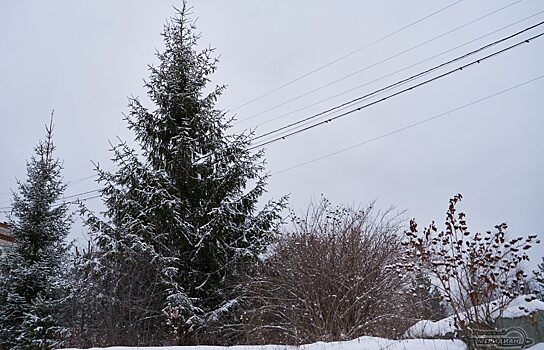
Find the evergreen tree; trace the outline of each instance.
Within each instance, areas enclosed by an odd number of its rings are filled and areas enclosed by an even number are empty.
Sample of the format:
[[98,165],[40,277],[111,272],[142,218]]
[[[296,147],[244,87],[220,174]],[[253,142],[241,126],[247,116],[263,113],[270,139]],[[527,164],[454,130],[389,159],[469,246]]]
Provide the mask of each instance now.
[[539,270],[534,271],[535,279],[536,277],[537,287],[537,292],[540,299],[544,301],[544,256],[542,259],[542,263],[538,265]]
[[[237,305],[238,301],[231,291],[238,287],[237,276],[256,259],[272,240],[285,200],[271,201],[258,211],[258,201],[265,191],[263,152],[249,153],[250,134],[231,135],[227,131],[230,125],[223,112],[213,107],[225,87],[209,88],[210,76],[215,70],[217,61],[211,48],[197,51],[196,46],[199,38],[184,6],[176,18],[166,24],[163,34],[166,49],[157,55],[160,64],[150,67],[150,79],[145,84],[154,109],[148,109],[136,98],[131,98],[126,119],[140,147],[136,150],[123,141],[113,147],[113,160],[118,168],[114,173],[98,169],[106,211],[99,215],[83,209],[97,249],[83,264],[94,286],[100,286],[104,308],[118,310],[113,327],[117,331],[109,338],[134,344],[157,343],[157,337],[150,334],[171,334],[170,342],[196,341],[194,336]],[[127,334],[123,326],[129,323],[140,338]],[[102,317],[97,328],[105,325],[107,317]]]
[[431,320],[435,321],[447,317],[445,307],[441,304],[441,295],[437,287],[433,285],[430,278],[421,272],[417,272],[412,282],[412,292],[413,290],[412,298],[414,311],[416,318],[423,320]]
[[52,123],[46,129],[46,139],[35,147],[35,154],[27,164],[27,182],[18,182],[19,193],[14,194],[11,224],[15,242],[0,259],[0,340],[1,348],[12,349],[50,349],[61,345],[64,329],[62,322],[62,304],[65,294],[64,270],[66,266],[68,248],[65,242],[71,223],[66,204],[57,205],[66,187],[61,178],[62,165],[58,159],[53,158]]

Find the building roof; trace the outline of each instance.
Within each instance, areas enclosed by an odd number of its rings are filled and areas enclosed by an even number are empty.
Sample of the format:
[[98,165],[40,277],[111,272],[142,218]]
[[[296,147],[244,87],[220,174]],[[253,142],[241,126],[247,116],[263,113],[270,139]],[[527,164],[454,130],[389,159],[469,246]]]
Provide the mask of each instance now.
[[10,225],[4,222],[0,222],[0,243],[3,243],[7,242],[11,243],[15,242],[15,238],[11,236],[10,231],[11,231],[10,226]]

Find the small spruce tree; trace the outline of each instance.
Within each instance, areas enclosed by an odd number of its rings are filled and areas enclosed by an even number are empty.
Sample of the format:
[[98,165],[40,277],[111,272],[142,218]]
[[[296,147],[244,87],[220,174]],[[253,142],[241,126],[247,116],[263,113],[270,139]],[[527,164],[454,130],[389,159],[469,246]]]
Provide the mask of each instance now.
[[[95,286],[100,286],[106,313],[112,308],[119,311],[113,316],[117,320],[105,331],[117,330],[109,338],[109,343],[122,341],[126,344],[194,343],[206,328],[236,307],[238,300],[232,291],[239,286],[238,277],[241,271],[251,265],[272,239],[285,200],[267,202],[258,210],[258,199],[265,193],[265,182],[263,154],[249,152],[250,134],[229,134],[230,121],[226,120],[225,113],[213,107],[225,87],[209,88],[210,76],[215,70],[217,61],[212,49],[196,50],[198,38],[185,5],[179,15],[165,26],[163,34],[165,45],[164,51],[158,53],[159,66],[150,66],[150,79],[145,83],[153,108],[145,108],[138,98],[131,98],[126,119],[140,147],[136,150],[123,141],[113,147],[113,161],[118,166],[114,173],[98,169],[106,211],[99,215],[82,208],[97,249],[86,261],[88,274]],[[104,316],[98,328],[108,325]],[[138,336],[125,334],[134,331]]]
[[54,145],[52,139],[52,122],[46,129],[46,139],[35,147],[35,154],[27,164],[27,182],[18,182],[19,192],[14,194],[12,214],[10,221],[15,244],[9,247],[0,259],[0,348],[13,349],[51,349],[61,345],[65,329],[62,318],[63,301],[66,293],[64,280],[68,249],[65,239],[69,231],[71,220],[66,203],[58,205],[66,187],[61,178],[62,163],[53,157]]
[[431,320],[436,321],[446,317],[446,311],[444,307],[441,303],[442,297],[437,287],[433,285],[430,278],[421,272],[416,272],[412,282],[412,303],[413,311],[416,317],[421,320]]
[[540,299],[544,301],[544,256],[542,259],[542,263],[537,266],[539,270],[535,270],[534,273],[536,280],[537,285],[536,290],[538,295]]

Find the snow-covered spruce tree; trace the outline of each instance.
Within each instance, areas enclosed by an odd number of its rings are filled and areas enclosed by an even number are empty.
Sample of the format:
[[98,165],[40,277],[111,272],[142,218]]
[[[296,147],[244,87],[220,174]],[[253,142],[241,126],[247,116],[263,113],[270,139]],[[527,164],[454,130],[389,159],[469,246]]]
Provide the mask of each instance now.
[[533,271],[536,281],[536,292],[540,299],[544,301],[544,256],[542,259],[542,263],[538,265],[538,270]]
[[[137,151],[122,141],[113,147],[113,160],[118,168],[114,173],[98,169],[106,211],[99,215],[84,210],[97,247],[93,257],[87,261],[88,277],[94,276],[96,285],[102,285],[101,297],[118,311],[114,316],[120,319],[109,325],[124,333],[122,326],[130,324],[132,328],[146,328],[130,339],[124,338],[124,344],[167,343],[196,343],[211,322],[215,322],[235,308],[239,301],[231,292],[236,287],[238,274],[254,262],[273,237],[285,200],[271,201],[258,211],[257,202],[265,190],[263,153],[249,153],[250,136],[246,134],[230,135],[226,132],[230,125],[223,111],[216,110],[214,106],[224,87],[220,86],[206,90],[217,62],[211,49],[196,51],[198,37],[185,7],[167,24],[163,32],[165,50],[157,54],[160,64],[150,67],[150,78],[145,84],[154,109],[145,108],[137,98],[131,98],[126,119],[140,147]],[[148,329],[153,329],[157,336],[144,338]],[[216,338],[206,342],[218,342]]]
[[68,249],[65,240],[71,224],[71,220],[66,204],[58,205],[66,187],[61,178],[62,163],[53,157],[52,124],[46,128],[46,139],[35,147],[35,154],[27,164],[28,177],[26,182],[19,182],[19,192],[14,194],[11,223],[16,243],[7,250],[0,260],[0,349],[50,349],[60,346],[66,329],[63,324],[63,304],[66,295],[65,272]]
[[419,270],[413,277],[410,301],[410,306],[413,308],[412,313],[415,318],[419,320],[431,320],[436,321],[446,317],[447,316],[445,308],[441,303],[441,295],[437,287],[433,285],[430,278]]

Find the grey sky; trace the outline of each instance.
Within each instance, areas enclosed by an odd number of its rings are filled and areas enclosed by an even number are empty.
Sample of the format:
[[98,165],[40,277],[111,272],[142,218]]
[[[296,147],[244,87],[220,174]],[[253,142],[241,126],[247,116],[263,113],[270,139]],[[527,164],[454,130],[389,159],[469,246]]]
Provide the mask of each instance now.
[[[57,155],[64,160],[66,180],[79,179],[93,174],[91,160],[109,166],[108,140],[131,139],[122,119],[129,94],[145,97],[142,80],[148,76],[147,64],[156,62],[153,51],[162,45],[160,34],[165,20],[174,14],[172,5],[181,5],[175,1],[11,1],[0,2],[0,64],[1,138],[0,207],[9,206],[9,189],[16,189],[15,178],[25,178],[25,162],[32,154],[32,148],[43,135],[51,110],[55,109]],[[269,178],[269,196],[278,197],[289,192],[294,209],[303,208],[310,200],[324,194],[334,202],[357,203],[377,198],[380,206],[396,205],[424,225],[434,219],[442,223],[449,197],[460,191],[465,197],[461,208],[467,212],[470,228],[481,230],[507,220],[512,235],[538,233],[543,237],[544,185],[542,93],[544,79],[398,134]],[[429,1],[201,1],[192,1],[202,46],[214,46],[222,57],[213,83],[229,85],[218,106],[229,110],[455,1]],[[272,173],[381,135],[544,74],[544,37],[483,63],[344,118],[267,147],[268,170]],[[241,120],[374,63],[514,2],[500,0],[464,1],[443,12],[279,91],[235,111]],[[386,75],[533,14],[544,9],[540,0],[522,0],[502,11],[345,80],[233,127],[241,130]],[[543,13],[484,39],[350,93],[257,128],[258,134],[369,92],[491,42],[544,19]],[[67,195],[97,188],[91,179],[70,185]],[[539,259],[544,253],[542,245],[532,254]],[[524,37],[544,31],[540,27]],[[95,199],[90,206],[100,207]]]

